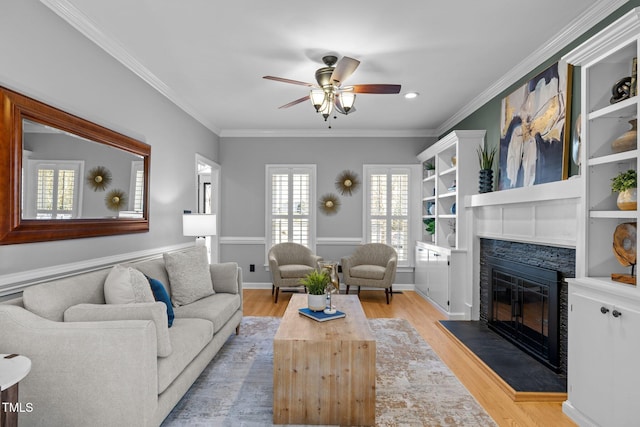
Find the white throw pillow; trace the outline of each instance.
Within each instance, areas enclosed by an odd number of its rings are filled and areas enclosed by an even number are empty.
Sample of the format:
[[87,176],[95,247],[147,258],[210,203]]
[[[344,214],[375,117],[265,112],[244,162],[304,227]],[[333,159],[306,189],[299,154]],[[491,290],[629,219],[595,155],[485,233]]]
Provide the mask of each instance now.
[[104,290],[105,300],[107,304],[123,304],[147,302],[156,302],[147,279],[141,272],[131,267],[127,267],[119,264],[114,266],[105,281]]
[[228,262],[226,263],[212,264],[210,268],[214,290],[217,292],[237,294],[238,292],[238,266],[236,262]]
[[169,253],[163,254],[166,269],[169,277],[172,303],[176,307],[188,304],[200,299],[214,294],[206,247],[204,246],[196,246],[183,252]]

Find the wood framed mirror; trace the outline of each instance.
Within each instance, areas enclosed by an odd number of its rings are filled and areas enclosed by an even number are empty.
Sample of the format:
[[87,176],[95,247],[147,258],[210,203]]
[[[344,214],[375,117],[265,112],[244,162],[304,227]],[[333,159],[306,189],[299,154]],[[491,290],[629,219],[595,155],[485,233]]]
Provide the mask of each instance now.
[[144,143],[0,86],[0,244],[13,244],[145,232],[149,231],[149,176],[151,147]]

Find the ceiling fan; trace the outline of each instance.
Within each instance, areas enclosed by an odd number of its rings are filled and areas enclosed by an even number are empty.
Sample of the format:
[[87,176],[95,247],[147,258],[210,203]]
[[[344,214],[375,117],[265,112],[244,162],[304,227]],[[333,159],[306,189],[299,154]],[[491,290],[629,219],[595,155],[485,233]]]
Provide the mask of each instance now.
[[305,86],[312,88],[309,94],[279,107],[280,108],[288,108],[303,102],[310,100],[316,111],[321,113],[326,121],[334,109],[340,113],[345,115],[355,112],[354,106],[356,94],[396,94],[400,92],[402,85],[392,84],[361,84],[346,86],[342,86],[343,82],[352,75],[361,62],[349,57],[343,57],[338,61],[337,56],[327,55],[322,58],[325,66],[315,71],[316,84],[272,76],[263,76],[264,79]]

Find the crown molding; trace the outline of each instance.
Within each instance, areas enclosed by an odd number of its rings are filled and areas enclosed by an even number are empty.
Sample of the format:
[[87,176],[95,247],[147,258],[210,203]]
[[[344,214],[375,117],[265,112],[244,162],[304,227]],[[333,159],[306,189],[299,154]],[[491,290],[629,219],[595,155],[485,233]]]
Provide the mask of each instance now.
[[564,29],[549,40],[509,71],[501,78],[473,99],[449,119],[440,125],[436,130],[440,136],[487,103],[509,87],[521,79],[536,68],[604,19],[627,2],[629,0],[608,0],[606,1],[599,1],[568,24]]
[[135,58],[114,38],[100,30],[97,25],[78,9],[66,0],[40,0],[40,2],[53,11],[82,34],[108,53],[160,93],[184,111],[220,137],[434,137],[441,135],[477,110],[489,101],[565,47],[627,2],[629,0],[615,0],[599,1],[575,19],[558,34],[549,40],[466,105],[436,129],[385,131],[365,129],[361,130],[319,130],[315,131],[303,130],[252,130],[234,129],[222,130],[192,106]]
[[219,135],[221,130],[171,88],[127,51],[114,37],[104,32],[88,17],[77,8],[66,0],[40,0],[40,2],[50,9],[86,37],[114,58],[181,109],[213,132]]
[[376,138],[383,137],[387,138],[398,137],[402,138],[423,137],[436,137],[440,134],[434,129],[398,130],[360,129],[315,129],[317,130],[293,129],[262,130],[240,129],[229,129],[223,131],[218,135],[222,138],[251,137],[291,137],[302,138],[321,137],[326,138],[349,137],[357,137]]

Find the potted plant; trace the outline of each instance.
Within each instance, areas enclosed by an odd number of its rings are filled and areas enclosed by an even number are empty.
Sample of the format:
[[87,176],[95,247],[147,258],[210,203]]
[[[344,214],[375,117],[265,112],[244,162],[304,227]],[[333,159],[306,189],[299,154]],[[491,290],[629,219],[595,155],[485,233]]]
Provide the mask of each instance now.
[[613,192],[618,192],[617,205],[620,210],[637,210],[637,172],[632,169],[627,170],[627,171],[619,173],[616,177],[612,179],[611,187]]
[[423,221],[425,225],[425,231],[429,234],[431,235],[431,240],[434,241],[435,227],[436,223],[434,218],[428,218],[423,220]]
[[428,177],[432,176],[435,172],[435,166],[433,162],[428,162],[424,164],[424,168],[426,172],[426,176]]
[[314,270],[307,274],[304,278],[300,279],[299,283],[303,285],[307,288],[308,296],[308,308],[313,311],[323,311],[326,307],[325,289],[330,281],[330,277],[324,269],[322,271]]
[[493,165],[495,156],[498,148],[495,146],[490,149],[486,149],[485,147],[478,147],[477,152],[480,166],[479,179],[479,193],[491,192],[493,189]]

